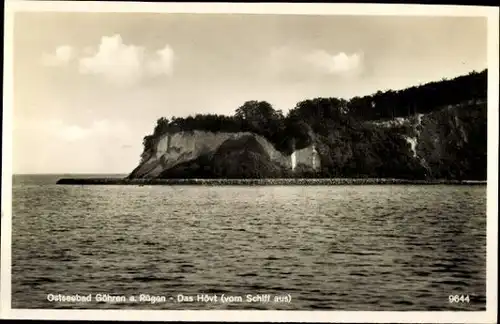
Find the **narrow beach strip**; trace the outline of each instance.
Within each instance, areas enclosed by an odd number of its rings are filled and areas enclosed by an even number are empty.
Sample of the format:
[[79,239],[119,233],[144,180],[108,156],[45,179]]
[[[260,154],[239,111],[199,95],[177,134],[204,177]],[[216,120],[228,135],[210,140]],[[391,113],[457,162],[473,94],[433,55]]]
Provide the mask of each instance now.
[[387,178],[291,178],[259,179],[134,179],[112,178],[62,178],[57,181],[57,184],[64,185],[160,185],[193,185],[226,186],[240,185],[249,186],[280,185],[378,185],[444,185],[486,185],[487,181],[465,180],[444,180],[446,179],[428,180],[397,179]]

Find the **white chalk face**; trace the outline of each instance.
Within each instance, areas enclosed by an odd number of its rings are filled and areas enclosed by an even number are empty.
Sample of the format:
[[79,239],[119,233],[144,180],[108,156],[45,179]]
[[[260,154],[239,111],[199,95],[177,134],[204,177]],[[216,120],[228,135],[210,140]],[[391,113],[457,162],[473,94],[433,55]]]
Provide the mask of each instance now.
[[318,158],[316,149],[314,145],[313,144],[312,151],[312,166],[313,170],[316,170],[317,168]]
[[297,164],[296,159],[296,151],[294,151],[291,155],[291,160],[292,170],[294,171],[295,169]]

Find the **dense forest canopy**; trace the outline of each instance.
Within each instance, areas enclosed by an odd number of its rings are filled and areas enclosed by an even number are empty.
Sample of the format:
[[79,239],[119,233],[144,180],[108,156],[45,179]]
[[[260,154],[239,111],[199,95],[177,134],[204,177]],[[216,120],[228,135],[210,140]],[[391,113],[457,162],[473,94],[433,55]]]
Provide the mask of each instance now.
[[146,151],[151,147],[154,138],[170,132],[196,130],[230,132],[250,131],[263,136],[276,145],[278,149],[287,150],[291,147],[290,139],[293,138],[304,146],[310,140],[306,135],[311,134],[312,129],[317,133],[323,133],[331,128],[332,124],[349,124],[354,125],[362,121],[388,119],[396,117],[406,117],[419,113],[427,113],[438,110],[444,106],[457,104],[470,100],[487,100],[487,69],[479,73],[474,71],[466,75],[449,80],[443,80],[396,91],[390,90],[362,97],[355,97],[349,100],[333,98],[323,98],[309,99],[300,102],[285,116],[281,110],[274,110],[270,103],[263,101],[248,101],[238,108],[233,116],[210,114],[200,114],[183,118],[174,117],[170,120],[164,117],[159,119],[152,135],[148,135],[143,139]]
[[[384,128],[376,125],[373,121],[389,120],[399,116],[405,118],[420,114],[436,113],[437,118],[441,118],[439,111],[446,107],[462,104],[467,106],[460,114],[460,121],[476,135],[478,139],[486,138],[486,130],[485,126],[486,116],[485,104],[479,111],[476,107],[487,100],[487,70],[475,72],[449,80],[443,80],[396,91],[390,90],[348,100],[333,98],[318,98],[301,101],[285,115],[282,111],[274,109],[267,101],[248,101],[236,109],[233,116],[210,114],[200,114],[183,118],[159,118],[153,133],[144,138],[143,160],[149,156],[162,135],[182,131],[200,130],[214,132],[250,132],[263,136],[282,152],[289,154],[295,149],[299,149],[310,145],[313,141],[317,144],[322,166],[320,176],[371,176],[386,177],[395,176],[407,178],[440,177],[448,177],[447,171],[439,169],[440,164],[433,168],[424,166],[418,160],[413,158],[409,144],[402,135],[408,135],[412,131],[403,127]],[[481,154],[486,152],[486,144],[477,143],[473,154]],[[485,123],[480,128],[471,125],[471,118],[483,118]],[[479,167],[486,157],[476,156],[466,161],[474,161],[474,167]],[[450,171],[454,177],[460,177],[459,169],[465,166],[460,165]],[[460,150],[460,156],[468,155],[466,150]],[[475,174],[472,178],[482,178],[483,174]],[[438,174],[434,174],[436,169],[440,170]],[[471,164],[465,167],[471,169]]]

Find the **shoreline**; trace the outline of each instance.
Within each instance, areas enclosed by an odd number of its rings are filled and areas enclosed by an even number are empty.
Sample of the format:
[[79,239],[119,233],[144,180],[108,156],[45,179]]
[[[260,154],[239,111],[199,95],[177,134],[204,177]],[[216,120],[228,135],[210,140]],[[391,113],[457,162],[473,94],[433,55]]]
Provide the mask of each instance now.
[[61,178],[55,183],[59,185],[135,185],[139,186],[150,185],[201,185],[216,186],[239,185],[254,186],[277,185],[321,185],[325,186],[330,185],[406,185],[487,185],[487,180],[445,180],[447,179],[425,180],[397,179],[387,178],[294,178],[248,179],[134,179],[112,178]]

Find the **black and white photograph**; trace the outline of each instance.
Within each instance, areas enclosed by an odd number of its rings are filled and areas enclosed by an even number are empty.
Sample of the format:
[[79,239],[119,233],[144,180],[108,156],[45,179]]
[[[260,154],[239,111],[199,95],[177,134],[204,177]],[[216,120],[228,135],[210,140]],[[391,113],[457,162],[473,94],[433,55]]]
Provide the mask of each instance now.
[[370,321],[495,323],[497,311],[498,67],[498,8],[399,5],[271,4],[181,4],[14,1],[6,3],[2,164],[2,318],[75,319],[87,313],[83,318],[209,320]]

